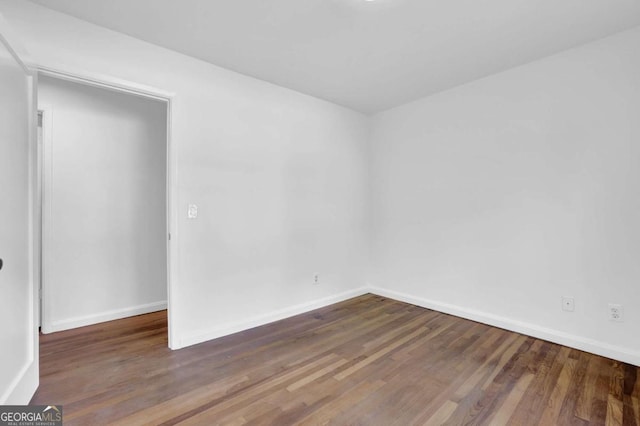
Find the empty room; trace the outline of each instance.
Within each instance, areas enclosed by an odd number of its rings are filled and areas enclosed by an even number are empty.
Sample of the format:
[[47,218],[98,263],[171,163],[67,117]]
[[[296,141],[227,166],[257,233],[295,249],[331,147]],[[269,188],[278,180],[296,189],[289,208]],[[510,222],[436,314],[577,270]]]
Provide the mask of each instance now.
[[491,0],[487,2],[416,0],[111,0],[0,0],[0,424],[137,425],[640,425],[640,45],[640,3],[636,0]]

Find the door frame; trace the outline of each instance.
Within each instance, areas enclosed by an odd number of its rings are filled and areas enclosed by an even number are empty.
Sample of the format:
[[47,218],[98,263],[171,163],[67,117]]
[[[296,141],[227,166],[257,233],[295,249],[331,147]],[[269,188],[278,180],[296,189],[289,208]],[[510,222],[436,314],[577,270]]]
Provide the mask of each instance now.
[[[176,283],[177,265],[177,216],[177,162],[172,140],[172,107],[175,94],[164,90],[108,76],[83,71],[69,70],[41,65],[36,65],[37,74],[86,85],[163,102],[166,106],[166,229],[165,236],[167,260],[166,264],[167,272],[167,300],[168,322],[168,346],[172,349],[176,348],[177,340],[173,334],[174,327],[172,326],[174,318],[172,304],[173,287]],[[45,127],[50,121],[51,109],[44,105],[43,111],[46,115],[49,111],[49,117],[44,116],[43,132],[47,132]],[[43,205],[34,195],[34,199],[37,204],[35,208],[42,212]],[[44,235],[42,240],[35,242],[41,251],[43,248]],[[44,270],[45,264],[41,255],[40,261]],[[50,137],[44,133],[43,139]],[[36,302],[40,304],[39,295]],[[42,291],[46,293],[46,285]],[[46,319],[46,312],[42,312]],[[40,267],[40,264],[33,267]]]
[[24,404],[31,399],[39,384],[39,339],[37,330],[39,319],[39,306],[36,277],[37,266],[35,225],[35,180],[36,176],[35,163],[37,136],[37,72],[27,51],[4,17],[0,13],[0,45],[4,46],[16,63],[25,73],[29,90],[28,104],[29,116],[27,138],[28,186],[27,184],[28,209],[26,213],[28,217],[28,228],[27,232],[28,244],[27,262],[28,272],[28,297],[31,301],[27,310],[29,321],[25,328],[30,333],[27,350],[28,356],[26,363],[17,374],[4,393],[0,393],[0,404]]

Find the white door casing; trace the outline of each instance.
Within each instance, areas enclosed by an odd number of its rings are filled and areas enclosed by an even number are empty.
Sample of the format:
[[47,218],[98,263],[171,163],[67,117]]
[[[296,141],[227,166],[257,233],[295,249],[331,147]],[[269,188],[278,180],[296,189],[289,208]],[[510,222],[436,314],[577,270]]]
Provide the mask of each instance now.
[[35,98],[35,76],[21,58],[23,52],[5,20],[0,14],[0,223],[0,258],[4,259],[0,276],[0,404],[27,404],[36,390],[39,382],[38,349],[38,314],[34,270],[34,253],[37,246],[34,242],[34,172],[36,103]]

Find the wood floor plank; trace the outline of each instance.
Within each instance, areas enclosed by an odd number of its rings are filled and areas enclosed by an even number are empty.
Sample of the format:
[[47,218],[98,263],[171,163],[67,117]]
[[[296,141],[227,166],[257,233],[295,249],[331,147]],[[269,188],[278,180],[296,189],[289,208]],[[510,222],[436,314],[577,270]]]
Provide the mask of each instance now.
[[259,399],[274,391],[279,386],[290,381],[297,377],[303,377],[307,372],[320,366],[326,367],[328,363],[335,361],[336,355],[331,354],[313,362],[292,370],[271,379],[263,381],[257,385],[246,388],[231,396],[209,402],[180,416],[163,423],[166,424],[174,424],[182,421],[186,425],[192,424],[195,425],[208,423],[226,409],[230,409]]
[[113,421],[112,425],[126,426],[132,424],[159,424],[167,421],[179,414],[195,409],[210,401],[221,397],[228,393],[238,384],[244,383],[248,380],[247,376],[230,376],[228,379],[215,382],[206,386],[197,388],[180,396],[139,411],[132,415],[114,422]]
[[542,424],[557,424],[561,408],[572,378],[577,361],[573,359],[567,359],[554,388],[552,392],[545,411],[540,422]]
[[461,399],[468,395],[471,390],[480,384],[484,388],[486,383],[490,383],[495,375],[497,375],[516,350],[524,341],[526,337],[515,334],[511,334],[497,349],[493,354],[494,356],[486,360],[484,364],[479,368],[464,382],[462,386],[457,389],[454,395],[457,399]]
[[519,403],[534,377],[534,374],[524,374],[518,381],[503,403],[491,418],[490,420],[491,424],[500,425],[505,425],[509,424],[509,420],[515,411]]
[[590,424],[595,425],[604,425],[607,421],[608,404],[611,380],[613,376],[613,368],[615,362],[611,362],[603,358],[597,357],[598,367],[596,372],[597,378],[593,390],[593,394],[591,414]]
[[488,425],[619,425],[640,426],[640,368],[543,341],[375,295],[366,295],[287,319],[177,351],[167,349],[166,312],[160,312],[63,332],[41,336],[41,384],[31,403],[64,405],[65,425],[166,425],[181,424],[270,425],[317,424],[402,426],[409,425],[471,424]]
[[304,386],[317,380],[321,377],[333,371],[348,362],[344,359],[339,359],[339,360],[330,365],[311,374],[293,383],[286,388],[288,391],[292,392]]
[[434,415],[429,418],[424,424],[424,426],[439,426],[445,424],[450,417],[457,408],[458,404],[452,401],[447,400],[435,411]]
[[520,377],[525,373],[530,360],[534,355],[532,349],[537,347],[535,339],[526,338],[521,344],[517,345],[517,349],[509,360],[502,367],[497,374],[492,374],[491,379],[486,381],[460,401],[458,409],[449,420],[449,424],[490,424],[490,418],[503,403],[517,382],[511,378]]
[[587,356],[588,360],[588,369],[576,402],[575,412],[575,416],[586,421],[590,421],[591,417],[592,401],[597,378],[596,370],[598,367],[598,359],[596,358]]
[[577,404],[581,394],[585,386],[586,376],[589,364],[589,356],[581,351],[575,350],[573,352],[576,365],[568,386],[557,420],[558,424],[583,424],[587,422],[576,415]]
[[335,424],[343,424],[337,417],[343,412],[345,408],[355,405],[359,402],[385,385],[384,380],[377,380],[373,382],[365,381],[360,383],[340,396],[340,398],[334,399],[321,407],[300,421],[296,423],[302,426],[314,426],[320,424],[326,424],[333,420]]
[[415,338],[427,332],[421,327],[420,327],[409,334],[397,340],[374,353],[352,366],[333,376],[338,380],[342,380],[357,371],[363,368],[392,351],[398,347]]
[[622,402],[618,398],[613,395],[609,395],[607,407],[606,426],[623,426],[623,406]]
[[621,363],[615,362],[612,369],[613,373],[610,380],[610,386],[607,404],[607,425],[623,425],[624,407],[625,373],[625,365]]

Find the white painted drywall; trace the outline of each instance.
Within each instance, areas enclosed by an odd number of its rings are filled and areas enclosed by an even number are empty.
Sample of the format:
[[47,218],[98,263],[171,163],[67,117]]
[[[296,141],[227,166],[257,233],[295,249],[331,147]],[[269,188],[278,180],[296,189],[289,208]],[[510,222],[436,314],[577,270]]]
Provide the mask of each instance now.
[[269,0],[216,1],[206,0],[177,1],[173,0],[31,0],[43,5],[111,29],[259,78],[365,112],[377,112],[489,75],[640,24],[640,3],[636,0],[445,0]]
[[[176,229],[171,243],[177,245],[176,280],[172,284],[170,313],[174,348],[207,339],[219,330],[252,318],[274,318],[272,314],[344,294],[364,284],[366,237],[366,150],[368,139],[368,121],[366,116],[321,100],[235,73],[92,25],[26,2],[1,0],[0,8],[38,63],[103,74],[164,89],[175,93],[172,106],[172,141],[177,163]],[[199,205],[199,218],[187,220],[187,208],[190,203]],[[320,273],[320,285],[312,286],[313,274]]]
[[[373,285],[390,290],[390,294],[463,315],[490,320],[498,324],[547,336],[640,363],[640,220],[640,41],[640,29],[634,29],[374,116],[372,140]],[[610,322],[607,315],[608,302],[624,304],[625,323]],[[575,297],[575,313],[561,311],[561,296]]]
[[[30,153],[30,118],[33,106],[30,102],[31,84],[30,79],[2,41],[0,41],[0,186],[1,190],[0,207],[0,258],[4,261],[0,274],[0,349],[0,404],[25,404],[32,395],[38,383],[37,349],[33,346],[36,330],[34,306],[31,256],[30,195],[29,187],[30,179],[29,159]],[[0,14],[0,36],[5,36],[5,22]]]
[[[638,289],[638,227],[633,219],[637,204],[637,125],[634,119],[638,109],[638,29],[606,39],[374,116],[372,146],[368,146],[369,121],[362,115],[89,25],[25,2],[0,0],[0,8],[17,28],[38,62],[108,75],[174,91],[173,137],[178,166],[177,230],[178,268],[172,299],[174,347],[194,343],[349,294],[362,284],[364,277],[390,294],[506,326],[531,331],[547,331],[557,340],[587,342],[627,360],[637,360]],[[606,318],[606,302],[624,303],[626,323],[609,323]],[[577,310],[571,314],[560,311],[560,295],[575,296]],[[188,203],[199,204],[200,217],[192,222],[186,219]],[[372,242],[371,269],[364,274],[368,237]],[[321,273],[321,286],[308,285],[314,272]]]
[[45,136],[43,145],[44,175],[43,211],[45,219],[44,270],[44,332],[56,331],[164,308],[167,300],[166,246],[166,103],[89,86],[41,76],[38,87],[38,103],[50,125],[44,129]]

